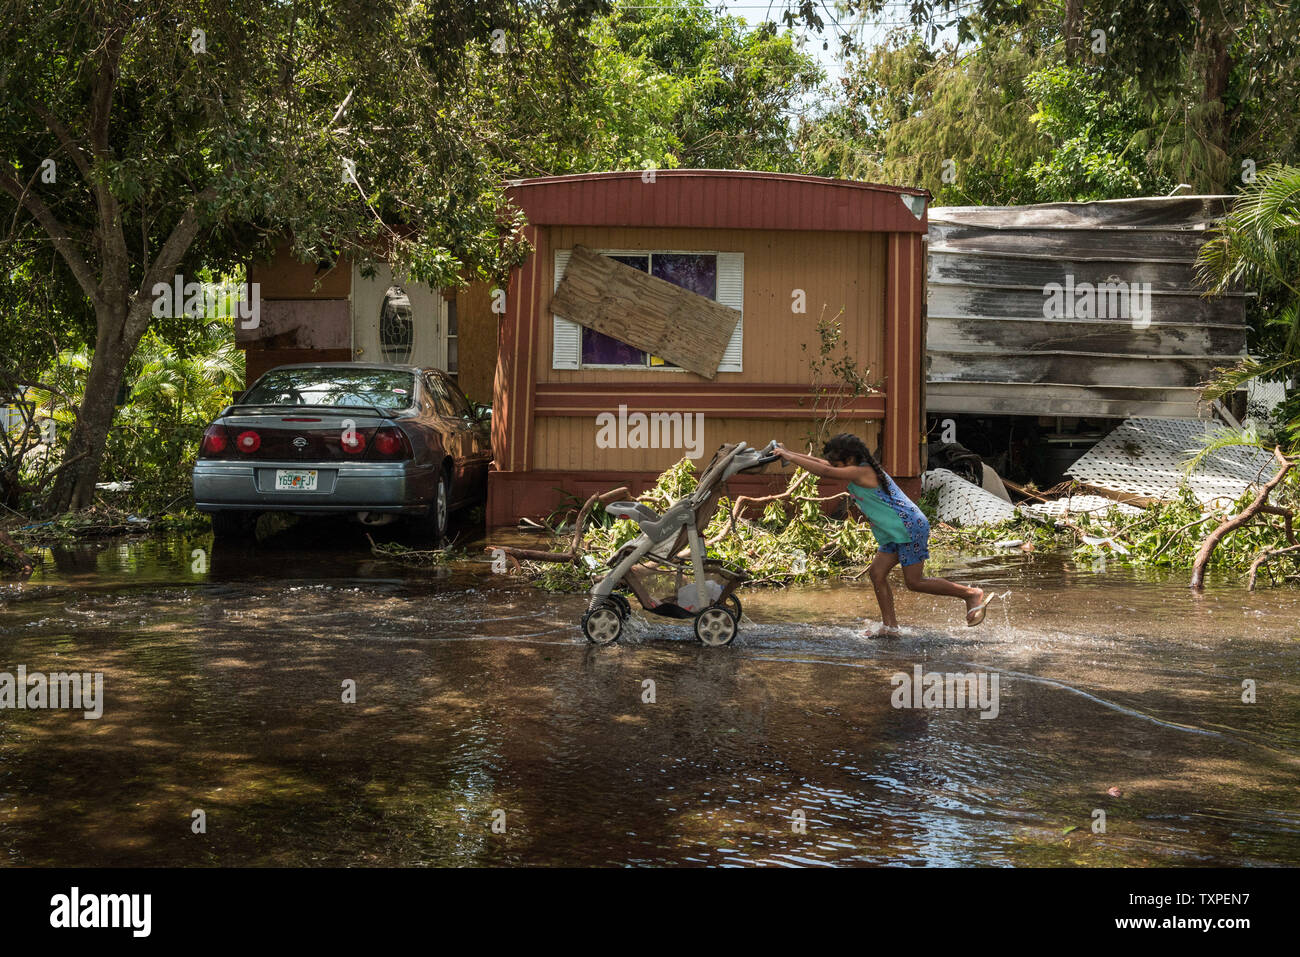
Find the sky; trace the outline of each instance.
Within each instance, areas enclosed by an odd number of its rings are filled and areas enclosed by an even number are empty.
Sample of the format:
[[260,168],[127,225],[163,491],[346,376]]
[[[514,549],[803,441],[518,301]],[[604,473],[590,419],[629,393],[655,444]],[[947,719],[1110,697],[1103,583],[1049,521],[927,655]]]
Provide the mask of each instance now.
[[[837,24],[856,38],[861,46],[870,47],[882,41],[894,28],[911,26],[908,17],[911,0],[886,0],[879,13],[869,16],[844,16],[833,0],[820,0],[819,9],[826,26],[821,33],[806,27],[797,28],[794,32],[805,38],[804,50],[816,58],[832,82],[843,74],[841,61],[837,57],[840,47],[838,39],[841,32]],[[782,13],[786,8],[796,6],[795,0],[740,0],[733,2],[712,1],[710,5],[715,9],[753,24],[769,21],[776,23],[784,30]],[[941,32],[936,42],[955,39],[955,30]],[[648,6],[656,4],[657,0],[631,0],[636,3]]]
[[[803,49],[818,61],[832,85],[843,73],[843,63],[837,58],[841,28],[856,37],[860,46],[869,47],[881,42],[894,28],[911,26],[908,18],[911,0],[886,0],[878,13],[867,16],[846,16],[833,0],[818,0],[819,12],[826,25],[822,32],[805,27],[797,27],[793,33],[805,39]],[[783,10],[797,6],[797,0],[737,0],[731,3],[720,0],[705,0],[713,9],[755,25],[767,21],[775,23],[784,31]],[[827,95],[824,91],[807,95],[793,110],[793,115],[805,115],[826,105]],[[645,9],[665,6],[667,0],[623,0],[620,6]],[[955,29],[940,34],[936,42],[955,39]],[[962,0],[962,6],[973,5],[973,1]]]
[[[819,3],[821,15],[827,26],[821,34],[806,28],[795,31],[807,37],[806,50],[815,56],[832,77],[840,75],[836,55],[839,48],[837,23],[858,39],[859,43],[869,46],[881,41],[894,27],[909,26],[910,0],[886,0],[879,13],[868,17],[846,16],[838,10],[834,0],[825,0]],[[743,19],[752,24],[767,21],[782,24],[781,15],[784,9],[795,5],[793,0],[742,0],[732,3],[714,1],[711,5],[718,10]],[[650,5],[656,0],[639,0]],[[947,34],[940,34],[939,43],[945,38]]]

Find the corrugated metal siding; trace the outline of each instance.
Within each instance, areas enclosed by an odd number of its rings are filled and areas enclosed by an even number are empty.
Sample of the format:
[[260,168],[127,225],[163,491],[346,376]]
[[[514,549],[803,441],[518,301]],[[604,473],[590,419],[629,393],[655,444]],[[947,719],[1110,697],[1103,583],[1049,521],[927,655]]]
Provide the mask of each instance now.
[[[1245,346],[1244,296],[1237,294],[1206,300],[1195,286],[1193,260],[1206,235],[1202,227],[1216,197],[1107,204],[1056,204],[1049,208],[955,210],[934,212],[928,238],[927,407],[932,412],[1121,416],[1129,414],[1195,416],[1199,394],[1197,387],[1216,367],[1232,362]],[[1097,303],[1096,315],[1044,315],[1049,284],[1067,285],[1067,278],[1094,286],[1116,280],[1149,288],[1150,312],[1137,318],[1118,316],[1114,298]]]

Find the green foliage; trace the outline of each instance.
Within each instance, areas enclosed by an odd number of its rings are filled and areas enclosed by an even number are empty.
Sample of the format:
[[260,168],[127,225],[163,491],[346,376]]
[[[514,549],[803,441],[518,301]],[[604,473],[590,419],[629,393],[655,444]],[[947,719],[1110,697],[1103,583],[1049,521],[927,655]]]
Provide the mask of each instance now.
[[[841,89],[829,91],[833,104],[801,128],[800,149],[806,163],[818,172],[926,186],[940,205],[982,204],[997,205],[1166,193],[1182,182],[1201,193],[1222,193],[1241,186],[1243,162],[1295,161],[1300,154],[1300,7],[1280,0],[1259,3],[1229,2],[1205,7],[1131,0],[1089,0],[1065,5],[1045,0],[985,0],[972,4],[933,0],[910,5],[911,25],[865,51],[849,44]],[[845,0],[848,12],[879,10],[881,0]],[[936,36],[947,26],[956,26],[957,42],[935,47]],[[820,20],[802,7],[797,18],[812,23]],[[955,178],[941,175],[946,160]]]
[[[617,169],[724,168],[757,169],[794,169],[789,111],[799,99],[814,89],[823,76],[815,59],[795,49],[791,35],[764,28],[755,29],[699,0],[673,0],[651,7],[629,0],[615,5],[582,31],[582,55],[571,60],[570,71],[520,71],[517,60],[494,54],[490,48],[471,48],[466,66],[477,98],[492,103],[493,121],[478,132],[504,176],[549,175]],[[528,49],[548,50],[556,41],[553,28],[541,21],[523,24],[511,42]]]
[[[1245,288],[1259,293],[1253,348],[1256,358],[1247,358],[1220,373],[1205,389],[1206,400],[1221,398],[1253,379],[1268,381],[1295,377],[1300,365],[1300,269],[1300,167],[1275,164],[1260,170],[1255,183],[1240,192],[1227,218],[1210,232],[1197,257],[1198,276],[1211,293]],[[1280,440],[1286,450],[1300,450],[1300,395],[1292,390],[1280,413]]]
[[[671,168],[677,165],[675,150],[680,146],[673,120],[680,110],[681,93],[677,80],[620,46],[608,16],[595,20],[583,35],[588,48],[580,64],[574,64],[580,79],[552,71],[520,74],[512,58],[493,54],[490,49],[473,51],[468,67],[480,94],[505,121],[486,126],[479,134],[491,150],[496,166],[507,176],[557,175],[615,169]],[[530,48],[545,49],[554,41],[549,31],[539,24],[529,24],[517,42]]]
[[808,365],[812,395],[813,424],[805,435],[815,454],[828,438],[841,430],[838,425],[839,414],[856,399],[880,390],[880,379],[870,379],[871,369],[860,366],[856,357],[846,344],[840,318],[844,310],[829,319],[823,310],[816,327],[817,337],[814,350],[810,350],[807,342],[800,342],[800,349],[808,354]]
[[651,6],[629,0],[617,5],[605,24],[622,54],[637,63],[646,78],[647,94],[661,99],[663,123],[673,134],[671,167],[799,171],[792,150],[790,110],[824,78],[815,59],[795,47],[791,33],[778,33],[771,23],[753,30],[736,17],[726,16],[702,0],[670,0]]
[[[1038,551],[1070,555],[1075,561],[1101,571],[1110,567],[1139,566],[1190,569],[1203,540],[1215,527],[1253,501],[1256,492],[1250,491],[1234,502],[1220,502],[1208,509],[1200,504],[1186,486],[1175,499],[1150,505],[1139,515],[1126,515],[1115,509],[1071,517],[1068,523],[1021,517],[1004,523],[967,528],[935,527],[930,545],[937,557],[947,553],[1008,554],[1006,547],[995,547],[998,542],[1023,541]],[[1253,560],[1265,549],[1282,547],[1288,543],[1280,517],[1265,515],[1226,536],[1213,553],[1209,566],[1231,575],[1244,576]],[[1300,479],[1293,473],[1271,494],[1271,503],[1294,510],[1300,507]]]
[[1151,150],[1144,147],[1151,122],[1135,84],[1115,84],[1098,67],[1068,66],[1053,60],[1055,46],[1030,43],[1023,34],[972,22],[979,43],[971,49],[930,49],[917,34],[897,33],[849,65],[836,105],[802,130],[801,147],[822,173],[922,185],[932,191],[936,205],[1003,205],[1116,198],[1168,192],[1175,182],[1151,163]]
[[[1204,538],[1225,519],[1238,513],[1254,499],[1255,492],[1248,492],[1236,501],[1206,509],[1197,502],[1189,490],[1185,489],[1178,499],[1150,506],[1138,517],[1105,516],[1092,518],[1081,524],[1084,531],[1092,537],[1115,537],[1127,550],[1128,554],[1119,554],[1105,546],[1082,544],[1073,552],[1077,560],[1095,561],[1103,555],[1107,563],[1118,564],[1190,568]],[[1213,554],[1209,567],[1221,569],[1241,576],[1261,551],[1287,544],[1279,518],[1265,515],[1224,537]],[[1275,504],[1294,509],[1300,502],[1300,485],[1292,475],[1269,498]]]
[[[754,584],[778,585],[813,583],[861,569],[874,556],[876,544],[867,523],[851,519],[842,521],[826,517],[817,501],[817,477],[798,469],[789,481],[790,502],[771,501],[758,518],[741,518],[727,531],[733,503],[724,497],[704,531],[710,556],[750,575]],[[535,584],[552,591],[575,591],[590,587],[589,569],[605,570],[607,560],[640,532],[632,521],[617,521],[607,525],[595,524],[584,533],[580,551],[591,559],[586,568],[525,562]],[[693,491],[696,486],[695,466],[685,457],[660,475],[654,486],[638,498],[660,511]]]
[[1038,109],[1031,119],[1054,146],[1051,151],[1039,159],[1028,169],[1039,201],[1086,201],[1168,193],[1175,184],[1169,177],[1152,169],[1143,150],[1138,145],[1147,126],[1135,86],[1107,90],[1098,81],[1098,71],[1062,66],[1037,71],[1026,78],[1026,87]]
[[1041,56],[1007,37],[989,34],[979,47],[966,52],[951,46],[933,50],[915,34],[895,33],[878,46],[846,64],[845,74],[830,108],[802,125],[798,144],[806,162],[820,174],[920,186],[931,190],[936,205],[1009,204],[1028,201],[1034,190],[1027,170],[1050,149],[1049,140],[1029,121],[1034,109],[1023,79],[1043,63]]
[[[183,345],[173,345],[154,332],[146,334],[127,371],[125,401],[118,408],[108,437],[101,476],[105,482],[129,483],[130,488],[115,499],[141,513],[158,512],[190,498],[190,476],[203,430],[243,387],[244,371],[243,353],[236,348],[231,320],[193,319],[188,334],[177,335]],[[62,433],[70,432],[83,395],[91,360],[88,349],[65,350],[45,375],[58,391],[32,390],[32,397]]]
[[1212,231],[1198,254],[1198,273],[1210,292],[1223,292],[1245,285],[1262,293],[1279,293],[1277,313],[1269,319],[1283,328],[1285,335],[1277,354],[1300,359],[1300,285],[1296,278],[1300,265],[1300,167],[1274,164],[1258,171],[1256,182],[1239,194],[1228,217]]

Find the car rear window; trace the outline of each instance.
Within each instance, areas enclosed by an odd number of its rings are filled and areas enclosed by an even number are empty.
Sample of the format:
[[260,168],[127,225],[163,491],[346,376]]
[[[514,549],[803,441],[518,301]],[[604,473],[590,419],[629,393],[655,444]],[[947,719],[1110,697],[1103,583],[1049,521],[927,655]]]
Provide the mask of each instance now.
[[370,406],[383,409],[403,409],[411,406],[414,389],[414,373],[396,370],[327,368],[323,369],[290,369],[269,372],[258,381],[239,403],[246,405]]

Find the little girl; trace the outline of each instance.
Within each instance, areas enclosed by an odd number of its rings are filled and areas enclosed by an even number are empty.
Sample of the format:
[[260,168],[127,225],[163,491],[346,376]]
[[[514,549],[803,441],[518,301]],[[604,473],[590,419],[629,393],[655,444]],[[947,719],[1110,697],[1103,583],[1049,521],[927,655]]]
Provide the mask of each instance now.
[[991,597],[985,598],[984,590],[958,584],[944,579],[923,577],[924,562],[928,557],[929,523],[922,513],[877,463],[862,440],[848,433],[841,433],[831,438],[824,446],[822,459],[777,447],[775,454],[819,477],[847,480],[849,491],[868,520],[879,547],[869,573],[880,606],[883,626],[870,637],[896,636],[900,634],[888,575],[895,565],[901,564],[905,584],[908,590],[962,598],[967,606],[966,624],[973,626],[982,623]]

